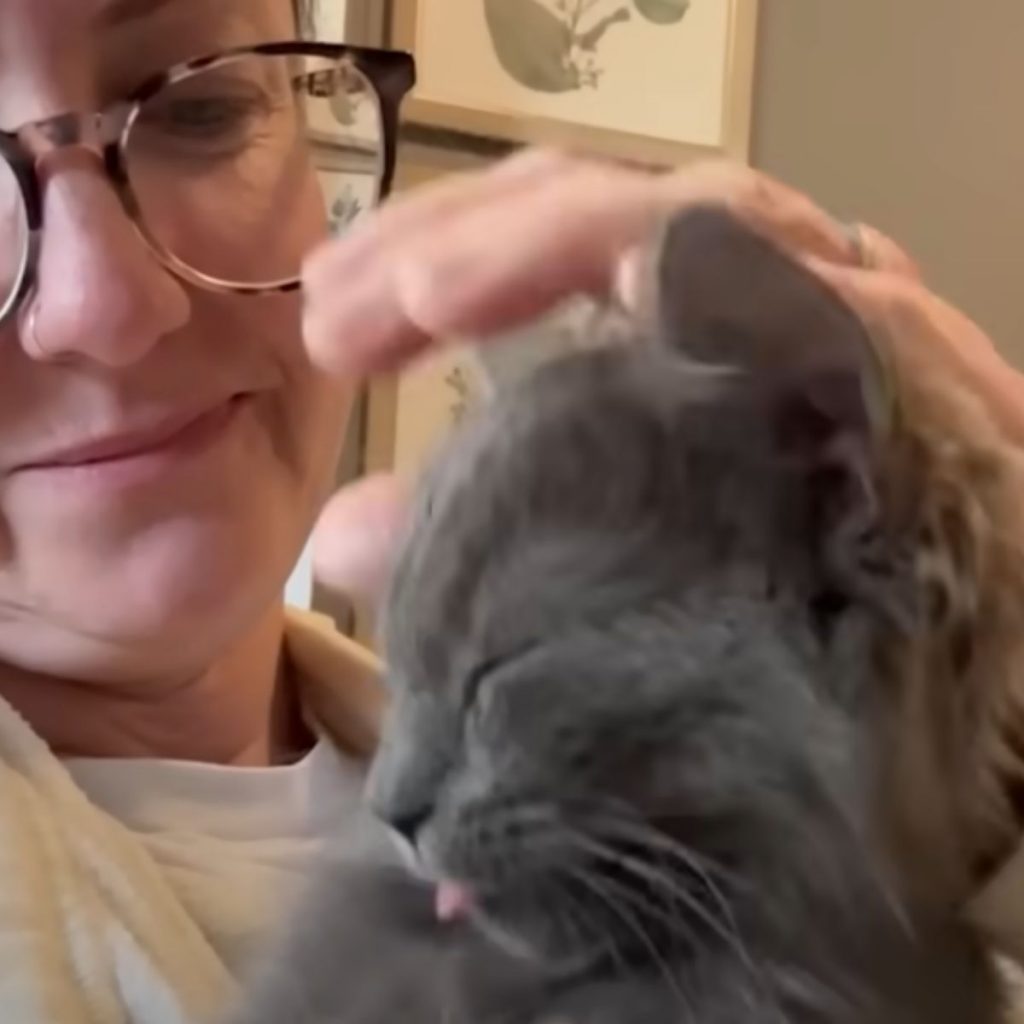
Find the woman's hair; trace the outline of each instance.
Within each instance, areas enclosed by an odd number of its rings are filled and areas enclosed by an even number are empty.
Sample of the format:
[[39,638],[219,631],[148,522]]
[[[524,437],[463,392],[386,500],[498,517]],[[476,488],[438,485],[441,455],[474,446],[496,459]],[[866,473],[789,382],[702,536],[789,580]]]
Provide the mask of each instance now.
[[1020,793],[1024,791],[1022,651],[1024,632],[1024,547],[1020,540],[1020,511],[1024,502],[1024,457],[1003,435],[983,402],[939,371],[892,366],[899,405],[898,421],[888,452],[886,505],[894,527],[913,540],[914,574],[919,592],[926,597],[926,628],[886,652],[892,679],[900,682],[904,720],[901,772],[918,783],[907,787],[910,803],[899,808],[893,818],[929,829],[927,821],[947,820],[946,832],[959,837],[960,883],[965,895],[1013,850],[1019,838]]

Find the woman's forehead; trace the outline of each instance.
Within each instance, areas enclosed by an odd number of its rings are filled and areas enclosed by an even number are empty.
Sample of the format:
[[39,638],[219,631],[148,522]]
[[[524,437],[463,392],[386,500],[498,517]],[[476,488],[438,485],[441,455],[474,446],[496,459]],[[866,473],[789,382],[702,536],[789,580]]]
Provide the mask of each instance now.
[[203,12],[217,13],[233,9],[233,13],[250,12],[257,18],[262,18],[269,12],[279,11],[289,18],[294,5],[288,0],[4,0],[0,13],[7,12],[15,16],[35,15],[40,21],[57,20],[66,23],[76,22],[101,27],[119,26],[126,23],[143,21],[157,14],[187,10],[190,15]]
[[[174,63],[210,53],[222,48],[293,37],[296,31],[293,0],[0,0],[0,128],[50,114],[49,106],[97,105],[133,87],[139,80]],[[25,88],[35,95],[26,99]],[[94,96],[83,95],[87,88]]]
[[34,40],[40,45],[58,46],[95,44],[101,48],[116,42],[145,44],[165,38],[188,38],[232,45],[287,37],[295,33],[294,0],[1,0],[0,5],[0,39],[20,37]]
[[[85,0],[84,6],[89,12],[89,18],[93,25],[100,28],[132,26],[141,27],[158,23],[158,19],[201,18],[212,24],[225,22],[246,23],[255,31],[274,29],[280,32],[294,30],[294,0],[177,0]],[[69,0],[57,0],[65,4]]]

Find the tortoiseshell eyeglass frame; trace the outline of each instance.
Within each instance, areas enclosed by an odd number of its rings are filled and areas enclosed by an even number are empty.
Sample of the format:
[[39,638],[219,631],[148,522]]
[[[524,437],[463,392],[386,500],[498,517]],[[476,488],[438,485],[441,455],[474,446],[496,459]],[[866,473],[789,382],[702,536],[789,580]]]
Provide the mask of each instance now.
[[395,172],[399,115],[402,102],[416,82],[415,62],[411,54],[400,51],[327,43],[285,41],[234,48],[186,61],[147,78],[127,96],[97,112],[70,112],[26,124],[11,132],[0,131],[0,159],[10,167],[20,191],[28,229],[27,251],[10,295],[0,298],[0,324],[19,308],[33,289],[43,221],[43,191],[40,179],[40,162],[49,152],[73,146],[93,152],[100,158],[128,216],[161,263],[180,278],[209,290],[248,295],[267,295],[297,290],[301,283],[300,276],[259,285],[232,283],[196,271],[171,253],[148,231],[127,172],[125,149],[132,125],[142,105],[162,90],[200,71],[250,55],[317,57],[338,61],[348,60],[362,73],[375,91],[380,107],[383,130],[383,151],[377,190],[378,203],[389,195]]

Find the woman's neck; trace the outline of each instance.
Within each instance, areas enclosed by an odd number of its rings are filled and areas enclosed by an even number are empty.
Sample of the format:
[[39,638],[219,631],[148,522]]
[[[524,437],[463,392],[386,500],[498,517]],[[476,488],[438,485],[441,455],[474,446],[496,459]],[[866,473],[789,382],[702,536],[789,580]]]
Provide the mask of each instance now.
[[0,694],[20,713],[43,740],[60,756],[119,758],[150,757],[227,765],[260,767],[278,763],[308,746],[311,739],[303,726],[295,692],[286,682],[282,664],[283,608],[275,607],[211,668],[194,676],[172,680],[141,682],[136,686],[76,682],[0,668]]

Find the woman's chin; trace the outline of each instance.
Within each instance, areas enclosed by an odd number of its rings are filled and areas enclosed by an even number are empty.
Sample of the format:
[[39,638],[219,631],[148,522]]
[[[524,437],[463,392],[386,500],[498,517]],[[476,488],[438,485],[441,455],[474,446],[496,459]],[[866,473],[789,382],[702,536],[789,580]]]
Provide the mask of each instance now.
[[183,522],[149,530],[96,559],[80,547],[54,552],[30,575],[46,586],[28,586],[32,600],[26,601],[20,592],[11,593],[0,579],[0,618],[10,617],[1,610],[5,604],[26,629],[33,626],[79,638],[98,651],[124,652],[149,650],[153,657],[172,658],[177,647],[189,659],[228,643],[269,610],[283,590],[297,544],[277,531],[247,529],[241,522],[232,531]]

